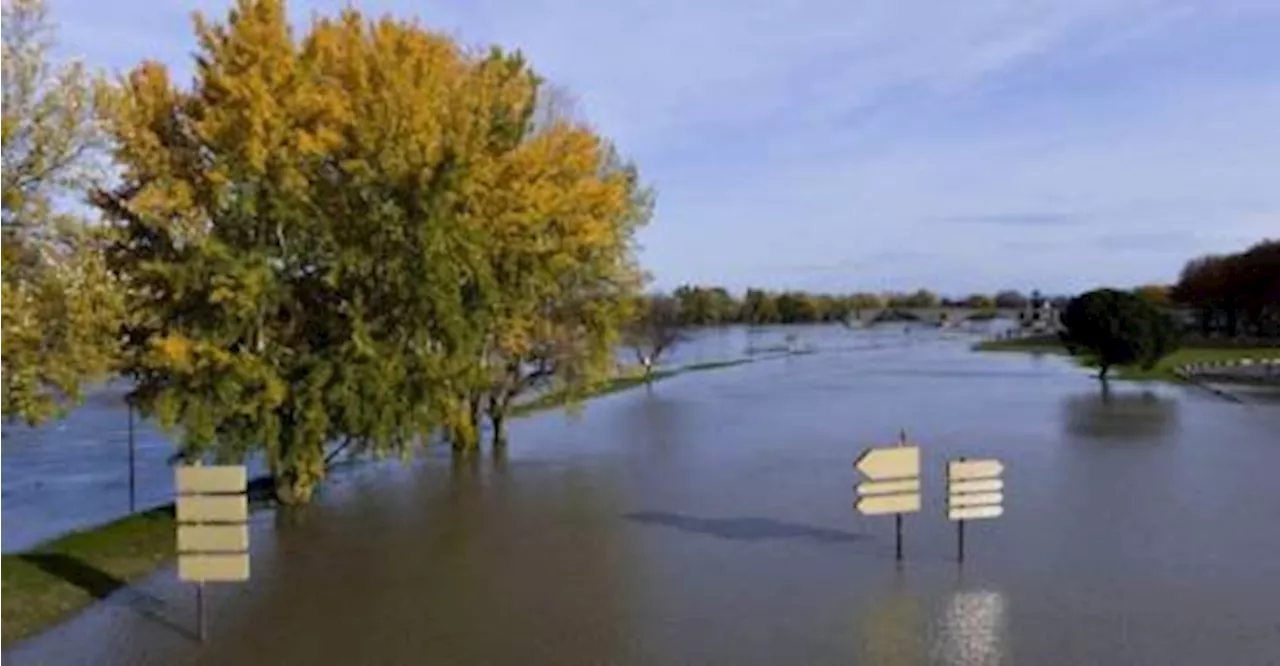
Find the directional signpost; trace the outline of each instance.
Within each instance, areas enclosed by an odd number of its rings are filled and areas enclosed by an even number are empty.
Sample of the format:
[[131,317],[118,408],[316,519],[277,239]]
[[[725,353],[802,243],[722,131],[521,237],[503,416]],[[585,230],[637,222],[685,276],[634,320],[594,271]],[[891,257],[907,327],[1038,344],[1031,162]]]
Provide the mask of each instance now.
[[997,459],[977,459],[969,460],[961,459],[949,462],[947,470],[948,494],[948,520],[957,521],[957,550],[959,562],[964,560],[964,525],[966,520],[997,518],[1003,513],[1003,482],[1000,477],[1003,471],[1003,464]]
[[203,586],[205,582],[237,582],[249,579],[247,481],[244,466],[185,466],[176,468],[178,576],[180,580],[197,583],[197,615],[198,637],[203,641],[205,634]]
[[855,508],[864,515],[895,514],[896,558],[902,560],[902,514],[920,511],[920,447],[907,445],[904,431],[897,446],[867,449],[854,463],[854,467],[868,479],[857,486],[858,497]]

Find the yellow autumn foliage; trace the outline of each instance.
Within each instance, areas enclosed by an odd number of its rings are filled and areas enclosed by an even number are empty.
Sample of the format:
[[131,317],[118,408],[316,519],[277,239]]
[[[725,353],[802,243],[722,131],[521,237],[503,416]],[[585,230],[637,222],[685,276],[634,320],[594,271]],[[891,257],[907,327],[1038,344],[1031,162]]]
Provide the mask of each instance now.
[[280,0],[239,0],[224,20],[196,19],[199,53],[193,87],[178,88],[161,64],[142,63],[104,94],[103,116],[114,140],[122,185],[94,199],[121,231],[116,259],[129,283],[138,319],[133,367],[142,376],[142,394],[163,418],[183,432],[188,456],[232,457],[264,449],[283,497],[303,502],[323,475],[330,445],[343,441],[361,451],[400,453],[444,430],[465,446],[476,443],[480,402],[507,410],[516,394],[542,381],[583,388],[604,371],[637,279],[632,236],[648,215],[648,196],[631,168],[590,127],[562,120],[534,125],[541,83],[520,54],[462,49],[453,38],[398,18],[368,19],[353,8],[295,30]]

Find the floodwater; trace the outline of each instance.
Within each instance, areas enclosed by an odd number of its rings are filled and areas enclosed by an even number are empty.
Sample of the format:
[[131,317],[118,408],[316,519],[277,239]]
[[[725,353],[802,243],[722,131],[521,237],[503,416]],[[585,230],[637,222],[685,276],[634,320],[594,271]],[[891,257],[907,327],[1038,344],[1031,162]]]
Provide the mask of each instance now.
[[[1061,358],[969,352],[969,341],[923,331],[807,329],[803,337],[817,352],[692,374],[593,401],[580,417],[548,412],[512,423],[510,452],[461,460],[435,449],[410,465],[373,464],[344,469],[301,511],[263,511],[253,515],[251,582],[209,587],[208,641],[196,642],[194,589],[178,583],[170,567],[3,654],[10,664],[838,664],[1280,664],[1280,404],[1229,402],[1200,389],[1114,382],[1109,391]],[[860,517],[852,509],[855,459],[865,446],[893,443],[902,428],[923,448],[924,507],[905,519],[905,562],[895,563],[892,517]],[[1005,516],[968,525],[966,562],[955,562],[955,527],[944,518],[943,466],[958,456],[1001,458],[1005,463]],[[696,343],[741,349],[738,331]],[[5,538],[12,519],[5,495]]]

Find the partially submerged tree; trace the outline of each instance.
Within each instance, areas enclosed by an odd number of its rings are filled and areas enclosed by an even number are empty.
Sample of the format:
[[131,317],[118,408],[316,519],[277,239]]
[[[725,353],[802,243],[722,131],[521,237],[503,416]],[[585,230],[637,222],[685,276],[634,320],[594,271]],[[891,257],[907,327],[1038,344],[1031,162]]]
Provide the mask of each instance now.
[[1146,369],[1152,368],[1160,359],[1176,350],[1178,344],[1176,327],[1170,318],[1150,304],[1132,293],[1108,289],[1098,289],[1073,298],[1062,314],[1062,321],[1065,331],[1060,335],[1072,354],[1086,353],[1100,366],[1099,378],[1105,381],[1111,367],[1136,364]]
[[643,368],[646,381],[651,379],[653,369],[660,361],[663,354],[678,344],[682,339],[680,301],[673,297],[662,294],[656,294],[643,299],[638,307],[639,313],[624,331],[624,340],[634,353],[637,361]]
[[37,424],[79,400],[83,382],[103,377],[113,366],[118,346],[121,305],[118,291],[106,268],[102,252],[103,233],[64,205],[83,196],[95,178],[94,152],[100,145],[100,133],[93,115],[93,81],[80,63],[56,65],[47,58],[55,36],[43,0],[5,0],[3,7],[3,169],[0,176],[3,211],[3,414]]
[[504,414],[514,391],[498,379],[515,377],[522,386],[549,373],[577,387],[616,338],[615,290],[626,292],[633,254],[628,230],[638,223],[629,195],[637,190],[635,171],[617,167],[605,143],[583,126],[555,125],[533,137],[528,132],[537,79],[518,55],[466,53],[451,38],[393,18],[369,21],[354,10],[316,20],[296,39],[279,0],[239,0],[224,24],[197,18],[199,50],[193,88],[175,87],[163,66],[147,62],[133,71],[110,96],[106,111],[122,172],[120,186],[98,193],[94,200],[116,223],[122,236],[112,256],[140,316],[129,332],[129,372],[138,378],[140,405],[179,432],[186,457],[234,460],[262,449],[284,502],[306,501],[325,472],[326,449],[347,444],[359,452],[408,455],[416,444],[443,430],[474,442],[483,398],[495,414]]

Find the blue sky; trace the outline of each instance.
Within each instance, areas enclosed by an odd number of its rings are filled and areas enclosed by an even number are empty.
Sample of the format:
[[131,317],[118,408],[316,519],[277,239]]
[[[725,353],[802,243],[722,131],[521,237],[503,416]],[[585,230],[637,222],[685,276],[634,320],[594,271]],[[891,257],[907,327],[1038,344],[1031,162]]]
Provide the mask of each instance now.
[[[496,43],[524,50],[541,73],[573,92],[580,112],[635,160],[659,196],[654,219],[642,236],[643,262],[663,288],[686,282],[838,291],[931,288],[954,294],[1010,287],[1065,293],[1103,284],[1124,286],[1173,279],[1186,259],[1203,253],[1235,251],[1267,236],[1280,238],[1280,2],[1273,0],[1156,1],[1152,0],[813,0],[655,0],[634,2],[578,0],[388,0],[353,3],[368,13],[414,16],[475,46]],[[190,11],[224,14],[227,2],[50,0],[65,52],[114,71],[154,57],[188,73],[193,45]],[[314,12],[335,13],[347,2],[293,0],[289,9],[299,24]]]

